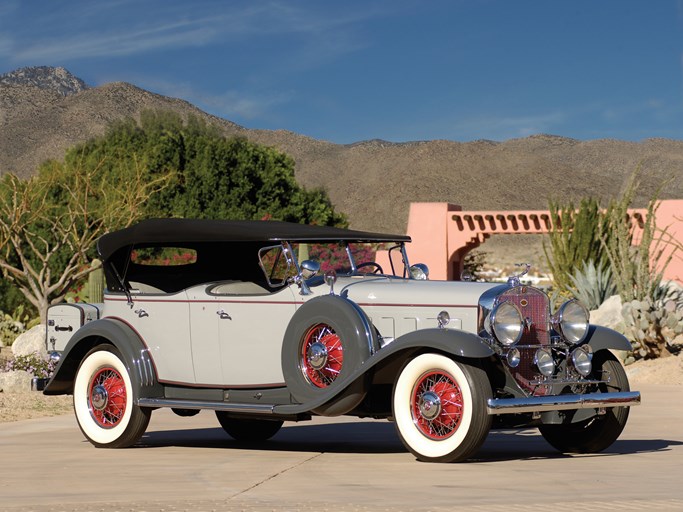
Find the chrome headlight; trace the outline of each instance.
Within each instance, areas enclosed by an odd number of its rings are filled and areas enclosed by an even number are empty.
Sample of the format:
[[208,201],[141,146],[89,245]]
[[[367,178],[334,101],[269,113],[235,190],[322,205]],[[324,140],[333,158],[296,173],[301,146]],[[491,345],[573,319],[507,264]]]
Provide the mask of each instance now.
[[586,308],[576,300],[573,299],[564,303],[558,311],[554,323],[555,329],[568,341],[573,344],[580,343],[585,337],[588,331],[589,323],[589,314]]
[[592,369],[592,352],[590,346],[587,345],[583,347],[579,347],[572,351],[571,356],[572,362],[575,368],[579,374],[585,377],[589,375]]
[[555,363],[551,352],[547,349],[542,348],[538,349],[534,355],[534,362],[539,370],[544,376],[549,377],[554,373],[555,367]]
[[512,345],[519,340],[523,332],[523,319],[517,307],[510,302],[505,301],[495,306],[491,312],[490,317],[490,325],[494,335],[497,340],[504,345]]

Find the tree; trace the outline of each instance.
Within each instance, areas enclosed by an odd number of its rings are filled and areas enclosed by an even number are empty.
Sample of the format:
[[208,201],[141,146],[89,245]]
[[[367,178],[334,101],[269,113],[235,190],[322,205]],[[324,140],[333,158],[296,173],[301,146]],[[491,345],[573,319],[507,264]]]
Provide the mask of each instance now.
[[102,173],[102,165],[89,166],[50,162],[42,166],[37,175],[25,181],[12,174],[4,175],[0,183],[0,268],[5,278],[15,285],[38,312],[42,323],[46,319],[47,306],[62,301],[68,290],[92,270],[88,262],[92,258],[95,241],[107,231],[128,226],[143,215],[142,205],[164,185],[165,179],[144,180],[140,167],[119,168],[119,179],[114,181]]
[[169,112],[144,111],[138,123],[130,119],[114,124],[104,137],[92,140],[68,154],[67,159],[81,159],[91,166],[106,157],[107,172],[117,172],[111,166],[116,162],[130,160],[133,154],[144,163],[147,179],[153,179],[170,175],[167,187],[150,198],[145,207],[145,217],[173,217],[219,219],[269,219],[311,224],[347,226],[346,218],[334,209],[324,189],[307,190],[296,183],[293,158],[275,149],[257,144],[240,137],[226,138],[215,128],[192,116],[185,121],[177,114]]

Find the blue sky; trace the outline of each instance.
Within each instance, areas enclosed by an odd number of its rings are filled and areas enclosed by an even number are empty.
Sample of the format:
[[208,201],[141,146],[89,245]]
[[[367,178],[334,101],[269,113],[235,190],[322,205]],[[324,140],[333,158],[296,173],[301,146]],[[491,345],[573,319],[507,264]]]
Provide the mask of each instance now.
[[123,80],[154,92],[187,100],[206,111],[252,129],[284,129],[340,144],[376,138],[397,142],[438,139],[465,141],[480,139],[505,140],[544,132],[579,139],[613,138],[636,141],[652,137],[683,139],[683,2],[672,0],[570,0],[326,1],[111,0],[107,1],[0,0],[0,74],[25,66],[63,66],[92,86]]

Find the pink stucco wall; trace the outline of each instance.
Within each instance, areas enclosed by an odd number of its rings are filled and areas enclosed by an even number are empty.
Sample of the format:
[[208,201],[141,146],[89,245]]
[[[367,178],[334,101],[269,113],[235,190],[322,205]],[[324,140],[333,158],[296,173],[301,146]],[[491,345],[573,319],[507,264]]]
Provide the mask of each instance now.
[[[546,234],[551,226],[549,212],[541,210],[491,211],[462,211],[461,207],[448,203],[411,203],[407,233],[412,239],[409,255],[412,263],[420,262],[428,264],[430,271],[430,278],[436,280],[455,280],[459,278],[464,258],[467,253],[481,244],[493,234]],[[661,246],[665,252],[664,259],[673,252],[673,257],[665,271],[664,278],[676,280],[683,283],[683,250],[675,251],[675,244],[683,244],[683,200],[662,200],[656,212],[656,224],[661,229],[666,228],[670,243]],[[647,212],[641,208],[628,211],[637,224],[641,224]],[[377,260],[380,264],[389,266],[386,253],[378,253]]]

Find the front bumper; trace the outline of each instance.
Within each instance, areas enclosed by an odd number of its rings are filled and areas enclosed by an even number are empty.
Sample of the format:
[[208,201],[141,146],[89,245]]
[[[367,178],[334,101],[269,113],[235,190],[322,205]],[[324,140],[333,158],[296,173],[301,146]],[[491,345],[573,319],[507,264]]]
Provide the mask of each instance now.
[[489,415],[539,413],[549,411],[587,409],[602,409],[616,407],[627,407],[639,405],[641,400],[640,392],[616,392],[612,393],[592,393],[580,395],[564,395],[536,397],[488,399],[487,411]]

